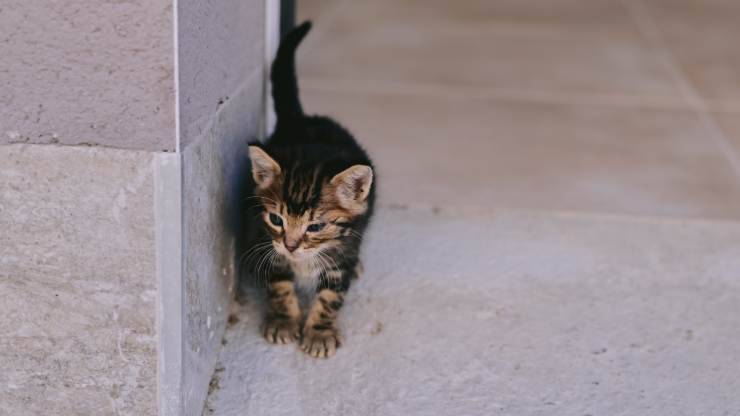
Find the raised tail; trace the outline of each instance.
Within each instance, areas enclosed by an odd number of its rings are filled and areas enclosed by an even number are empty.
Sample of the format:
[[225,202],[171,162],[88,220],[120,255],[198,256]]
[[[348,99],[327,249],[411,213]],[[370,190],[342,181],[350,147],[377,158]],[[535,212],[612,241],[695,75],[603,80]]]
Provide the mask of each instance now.
[[278,125],[293,118],[302,116],[303,112],[299,96],[295,66],[295,51],[302,40],[311,28],[311,21],[306,21],[289,32],[281,42],[271,69],[272,92]]

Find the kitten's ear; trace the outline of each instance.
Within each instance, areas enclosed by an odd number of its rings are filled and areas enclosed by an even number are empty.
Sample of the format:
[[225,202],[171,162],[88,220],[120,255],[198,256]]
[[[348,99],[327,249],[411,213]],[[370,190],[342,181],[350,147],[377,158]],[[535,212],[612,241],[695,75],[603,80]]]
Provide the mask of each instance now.
[[345,208],[354,211],[364,211],[366,206],[365,202],[369,194],[373,179],[373,171],[371,167],[366,165],[355,165],[334,176],[330,183],[336,187],[336,196],[340,205]]
[[262,149],[256,146],[249,146],[249,154],[252,165],[252,174],[255,182],[258,188],[263,189],[268,188],[281,173],[281,169],[277,162],[273,159]]

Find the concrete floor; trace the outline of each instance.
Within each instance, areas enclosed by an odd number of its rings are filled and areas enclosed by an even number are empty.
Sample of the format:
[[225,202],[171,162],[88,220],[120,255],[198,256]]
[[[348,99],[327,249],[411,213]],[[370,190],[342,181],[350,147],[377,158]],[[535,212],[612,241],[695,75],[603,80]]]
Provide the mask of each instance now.
[[737,273],[740,268],[740,224],[676,220],[657,221],[567,214],[468,213],[414,209],[383,209],[378,216],[366,251],[367,274],[352,289],[341,318],[346,342],[334,358],[321,361],[305,356],[296,346],[269,346],[258,334],[262,307],[258,301],[241,309],[238,322],[227,331],[224,350],[206,415],[482,415],[734,415],[740,413],[740,344],[738,340],[740,289]]
[[740,5],[730,0],[672,0],[632,1],[555,0],[544,2],[423,0],[356,2],[338,1],[301,1],[299,14],[315,19],[316,27],[301,51],[299,66],[306,109],[332,114],[349,126],[377,159],[381,206],[365,250],[366,275],[352,288],[340,321],[347,341],[334,359],[318,361],[305,356],[294,346],[271,347],[258,336],[261,308],[258,297],[236,312],[238,320],[228,331],[205,414],[226,415],[328,414],[333,415],[455,414],[574,415],[740,415],[740,201],[740,52],[731,40],[740,36]]

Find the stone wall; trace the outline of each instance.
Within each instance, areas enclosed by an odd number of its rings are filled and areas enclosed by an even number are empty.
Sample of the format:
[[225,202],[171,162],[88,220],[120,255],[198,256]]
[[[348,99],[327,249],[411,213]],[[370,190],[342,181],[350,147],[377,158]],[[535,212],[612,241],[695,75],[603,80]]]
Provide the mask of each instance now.
[[238,222],[237,204],[240,182],[247,170],[247,141],[259,138],[263,98],[264,62],[264,2],[260,0],[241,0],[215,1],[184,0],[179,3],[179,41],[180,71],[179,80],[183,194],[183,226],[185,231],[183,244],[184,278],[183,355],[183,393],[186,415],[200,415],[210,379],[214,369],[226,323],[228,304],[232,296],[235,268],[235,242],[233,230]]
[[0,5],[0,210],[0,368],[0,413],[18,415],[52,414],[75,415],[200,415],[219,351],[234,279],[235,247],[233,231],[238,220],[239,187],[247,166],[246,143],[261,136],[264,113],[265,0],[163,0],[90,3],[86,1],[9,0]]
[[158,151],[173,151],[176,145],[174,126],[175,109],[172,0],[143,0],[90,2],[86,0],[49,1],[45,0],[3,0],[0,10],[0,143],[33,143],[99,146]]
[[155,281],[155,236],[153,224],[152,153],[143,151],[17,144],[0,146],[0,291],[0,406],[2,414],[23,415],[52,414],[65,415],[156,414],[156,350],[155,303],[157,292]]

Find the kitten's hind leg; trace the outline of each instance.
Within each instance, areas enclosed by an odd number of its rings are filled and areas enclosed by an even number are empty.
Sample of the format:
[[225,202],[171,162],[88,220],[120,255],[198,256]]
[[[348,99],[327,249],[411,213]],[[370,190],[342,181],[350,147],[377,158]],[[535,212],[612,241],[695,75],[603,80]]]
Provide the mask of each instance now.
[[300,337],[300,329],[301,313],[293,282],[286,280],[270,283],[267,290],[268,298],[268,310],[262,330],[263,335],[268,342],[284,344],[293,342]]
[[341,340],[337,323],[337,319],[338,313],[342,306],[344,297],[343,292],[327,288],[319,291],[316,297],[308,315],[302,331],[301,349],[308,354],[314,357],[321,358],[327,358],[333,356],[336,351],[341,345]]

